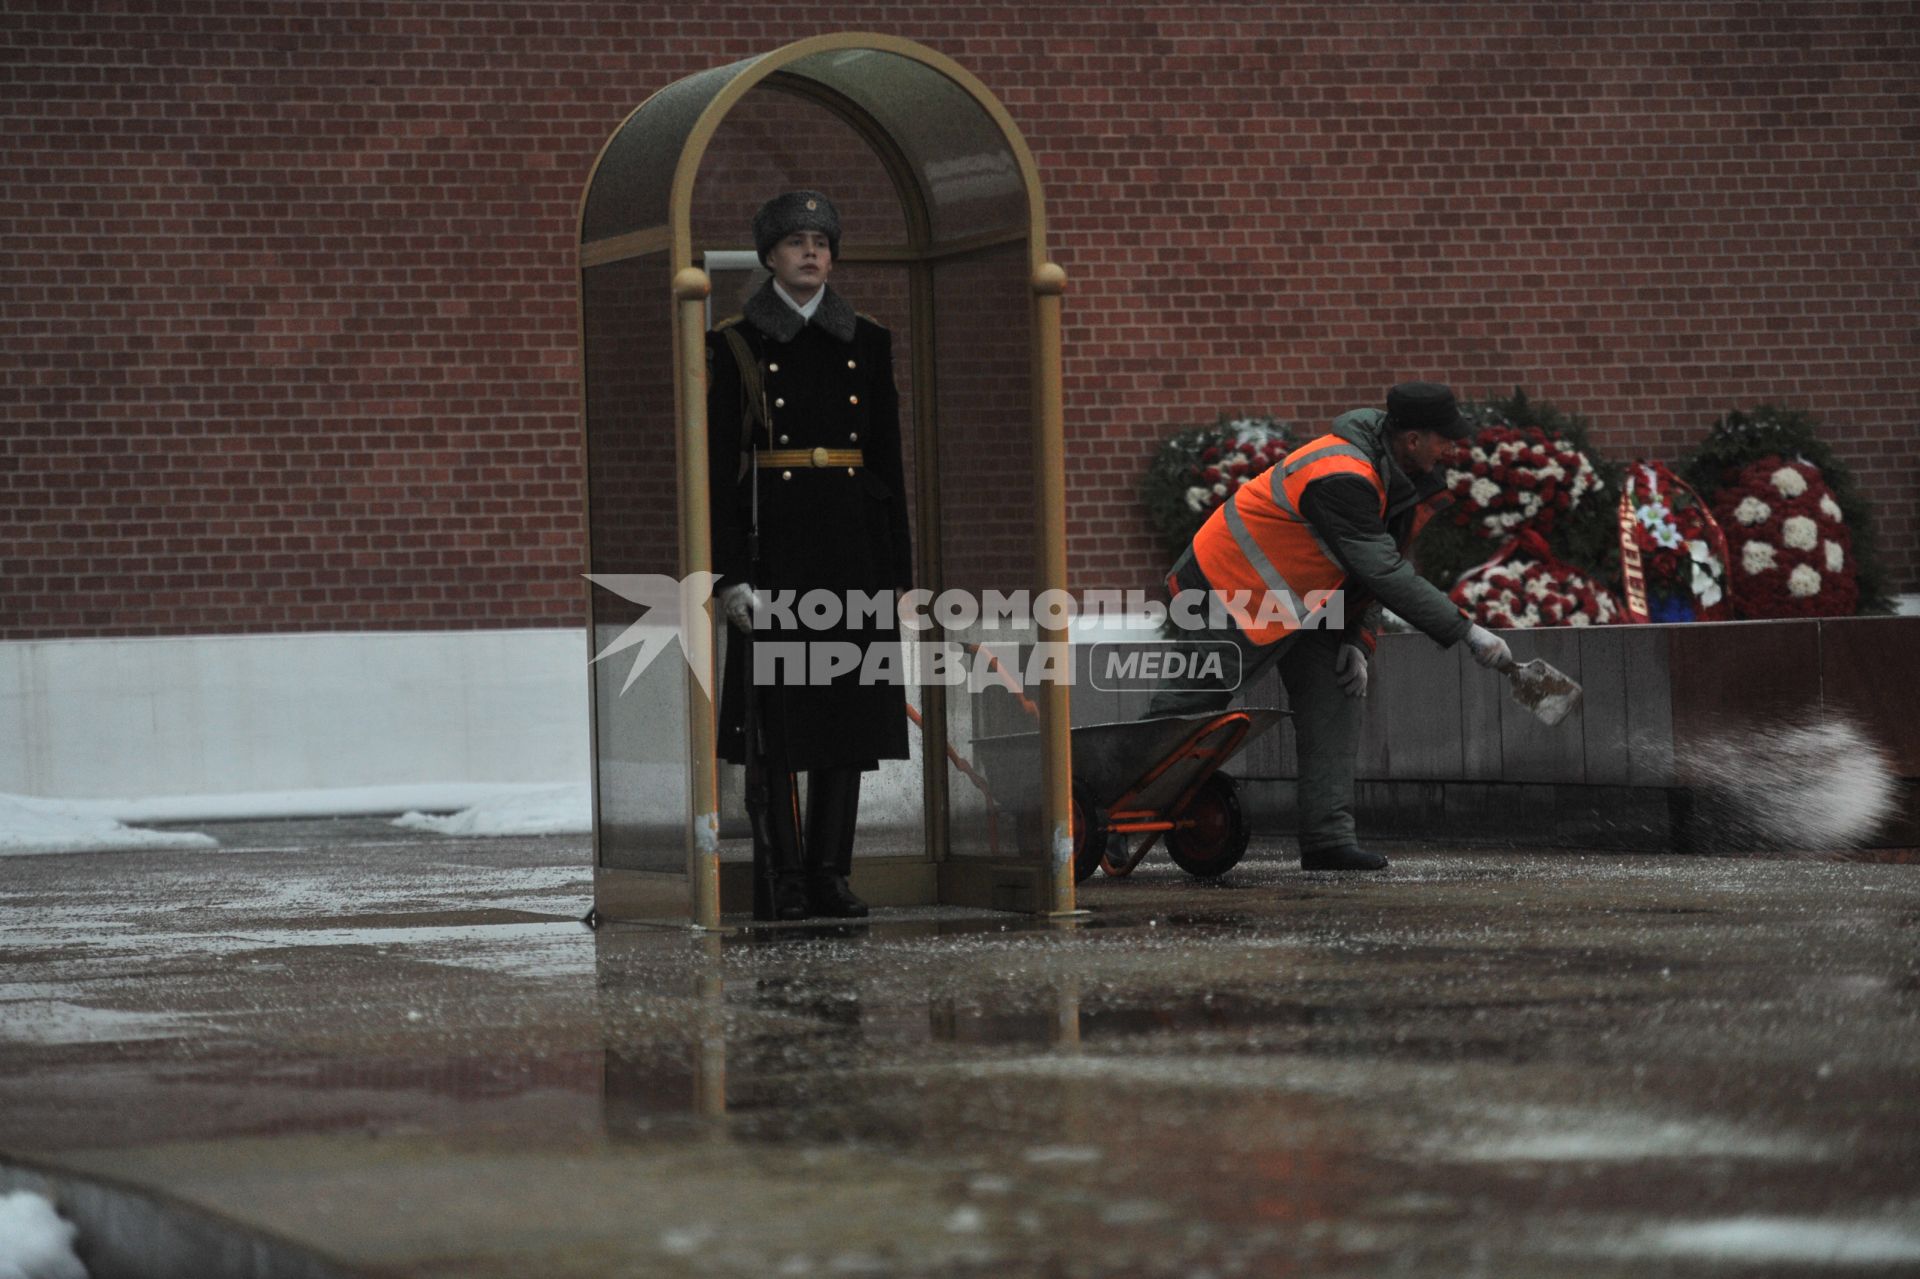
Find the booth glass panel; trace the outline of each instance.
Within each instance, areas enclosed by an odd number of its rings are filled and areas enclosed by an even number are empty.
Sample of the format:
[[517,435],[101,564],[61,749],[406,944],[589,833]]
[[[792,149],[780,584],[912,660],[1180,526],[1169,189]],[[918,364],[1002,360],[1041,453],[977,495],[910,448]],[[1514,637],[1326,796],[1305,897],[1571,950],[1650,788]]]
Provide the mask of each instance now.
[[[694,187],[690,228],[696,251],[752,250],[751,224],[754,213],[768,198],[790,189],[816,189],[828,195],[842,219],[842,262],[836,266],[835,285],[840,285],[839,266],[878,247],[903,248],[910,240],[900,194],[884,163],[861,133],[829,108],[798,93],[764,83],[747,92],[716,129],[708,145]],[[723,300],[715,287],[715,316],[737,312],[740,298]],[[862,296],[847,293],[857,309],[873,311]]]
[[[674,390],[667,257],[660,253],[588,269],[582,275],[591,572],[600,574],[651,574],[674,580],[680,576]],[[591,593],[592,652],[604,653],[637,622],[645,639],[590,666],[595,738],[598,862],[602,867],[685,873],[689,806],[686,749],[688,705],[687,673],[674,626],[653,620],[647,608],[598,585]],[[641,654],[652,654],[644,669],[632,675]]]
[[581,240],[585,243],[638,230],[667,225],[672,179],[692,129],[709,103],[753,61],[746,60],[683,78],[651,97],[610,139],[589,189],[583,212]]
[[[1035,487],[1030,384],[1030,315],[1024,242],[941,261],[933,271],[937,424],[941,589],[985,600],[989,591],[1011,599],[1032,592],[1036,576]],[[969,648],[967,682],[945,686],[948,743],[985,773],[986,788],[958,776],[949,782],[949,851],[953,856],[1044,857],[1040,818],[1039,724],[1029,707],[1033,690],[1016,689],[1034,633],[1031,628],[990,625],[984,618],[972,625],[949,628],[944,638],[959,644],[983,644],[1006,659],[1000,669]],[[1027,742],[981,748],[978,742],[1021,735]]]
[[841,93],[872,115],[909,157],[932,218],[935,245],[987,234],[1023,232],[1028,224],[1027,194],[1018,161],[996,123],[961,86],[926,64],[884,51],[855,49],[826,52],[798,60],[788,68],[795,74],[815,79]]

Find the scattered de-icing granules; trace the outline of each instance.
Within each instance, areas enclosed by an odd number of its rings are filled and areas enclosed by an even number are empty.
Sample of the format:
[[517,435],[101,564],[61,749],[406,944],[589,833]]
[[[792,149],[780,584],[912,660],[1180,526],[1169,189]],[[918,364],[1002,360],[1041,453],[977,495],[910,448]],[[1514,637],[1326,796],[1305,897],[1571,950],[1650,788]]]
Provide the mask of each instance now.
[[1718,733],[1690,747],[1676,761],[1694,797],[1690,836],[1694,851],[1720,853],[1784,850],[1829,851],[1862,846],[1897,811],[1902,787],[1884,751],[1853,722],[1841,716],[1821,716],[1804,723],[1760,725]]

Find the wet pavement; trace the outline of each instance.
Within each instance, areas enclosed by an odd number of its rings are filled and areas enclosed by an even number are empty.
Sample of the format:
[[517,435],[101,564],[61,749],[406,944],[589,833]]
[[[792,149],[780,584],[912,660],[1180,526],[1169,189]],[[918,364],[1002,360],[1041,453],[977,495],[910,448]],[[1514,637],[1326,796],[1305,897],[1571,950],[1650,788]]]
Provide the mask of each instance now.
[[767,927],[725,937],[617,924],[589,931],[590,859],[584,838],[461,841],[358,820],[223,826],[219,852],[76,855],[0,859],[0,1153],[53,1185],[85,1181],[338,1263],[339,1272],[434,1277],[666,1275],[1592,1276],[1920,1274],[1920,866],[1807,859],[1716,859],[1402,847],[1382,877],[1302,874],[1279,841],[1261,844],[1222,885],[1198,884],[1155,856],[1130,880],[1083,885],[1084,917],[1068,926],[965,910],[883,911],[868,925]]

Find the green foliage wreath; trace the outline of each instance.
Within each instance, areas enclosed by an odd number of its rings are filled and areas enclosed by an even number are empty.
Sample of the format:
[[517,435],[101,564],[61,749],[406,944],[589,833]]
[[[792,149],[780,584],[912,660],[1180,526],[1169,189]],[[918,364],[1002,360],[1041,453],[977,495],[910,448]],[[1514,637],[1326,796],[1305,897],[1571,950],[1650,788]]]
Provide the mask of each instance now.
[[1675,470],[1713,507],[1721,490],[1736,485],[1743,470],[1757,460],[1772,455],[1817,467],[1839,507],[1850,537],[1859,588],[1859,612],[1892,612],[1885,569],[1879,560],[1875,544],[1870,503],[1860,493],[1852,473],[1817,436],[1818,420],[1802,411],[1761,404],[1749,412],[1733,410],[1715,422],[1701,446],[1682,460]]

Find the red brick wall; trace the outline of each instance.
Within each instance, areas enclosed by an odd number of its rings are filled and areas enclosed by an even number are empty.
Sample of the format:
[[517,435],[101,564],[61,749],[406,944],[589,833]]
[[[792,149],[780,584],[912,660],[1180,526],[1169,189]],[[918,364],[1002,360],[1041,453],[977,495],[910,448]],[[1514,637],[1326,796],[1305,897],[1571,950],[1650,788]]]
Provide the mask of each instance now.
[[[1163,433],[1227,409],[1319,422],[1405,376],[1444,377],[1470,395],[1518,385],[1590,418],[1610,455],[1673,458],[1723,409],[1768,400],[1814,411],[1879,503],[1882,546],[1898,585],[1920,589],[1916,393],[1920,391],[1920,277],[1914,223],[1920,167],[1920,17],[1911,3],[1060,5],[834,5],[830,27],[902,34],[957,58],[998,94],[1026,133],[1046,182],[1053,254],[1071,273],[1067,332],[1073,576],[1079,586],[1142,586],[1162,567],[1133,499],[1139,470]],[[828,29],[805,5],[638,6],[603,3],[11,3],[0,16],[0,367],[0,638],[247,630],[576,624],[583,614],[574,219],[581,184],[604,137],[644,95],[677,77]]]

